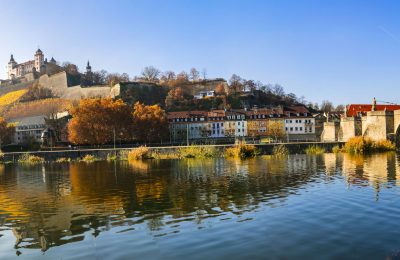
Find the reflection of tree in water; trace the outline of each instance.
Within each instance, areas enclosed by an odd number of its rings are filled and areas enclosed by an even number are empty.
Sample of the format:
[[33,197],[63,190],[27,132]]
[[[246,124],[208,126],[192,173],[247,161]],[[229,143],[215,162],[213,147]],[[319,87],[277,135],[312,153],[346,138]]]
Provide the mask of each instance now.
[[146,224],[149,230],[157,231],[168,225],[182,221],[193,221],[200,224],[204,219],[220,216],[227,212],[238,215],[251,211],[263,205],[278,206],[291,194],[315,179],[324,168],[324,157],[300,155],[294,155],[287,158],[266,157],[242,161],[221,159],[211,160],[169,160],[127,163],[92,163],[52,164],[43,166],[24,168],[10,165],[0,177],[0,204],[7,202],[9,206],[0,212],[0,223],[12,224],[17,241],[16,248],[40,248],[45,251],[50,247],[83,240],[84,234],[90,232],[94,237],[115,226],[127,225]]

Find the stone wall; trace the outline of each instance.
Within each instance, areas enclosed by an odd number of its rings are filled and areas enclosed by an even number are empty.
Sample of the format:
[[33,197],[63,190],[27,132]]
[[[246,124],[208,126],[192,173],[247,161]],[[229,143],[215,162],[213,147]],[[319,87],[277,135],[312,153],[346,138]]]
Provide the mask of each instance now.
[[357,136],[361,136],[362,134],[362,122],[360,118],[352,117],[342,117],[340,123],[340,128],[339,133],[338,140],[341,141],[347,142],[350,138]]
[[371,111],[367,112],[367,116],[363,117],[362,128],[362,136],[369,137],[374,140],[378,140],[387,139],[389,134],[392,134],[394,131],[394,115],[393,111]]
[[51,89],[54,94],[59,97],[65,99],[73,100],[77,100],[82,98],[97,97],[108,97],[110,94],[110,87],[106,86],[99,86],[87,87],[83,88],[80,86],[69,86],[68,78],[67,73],[63,71],[53,75],[49,76],[47,74],[43,75],[39,78],[39,84],[47,88]]
[[325,122],[323,125],[324,127],[323,131],[321,135],[321,141],[326,142],[338,141],[339,126],[339,124],[335,122]]
[[[29,152],[27,153],[42,157],[47,161],[54,161],[60,158],[67,158],[76,159],[83,158],[84,156],[89,154],[101,159],[106,159],[108,155],[112,155],[115,153],[119,155],[128,151],[133,148],[119,148],[115,150],[113,149],[98,149],[76,150],[50,151],[45,151]],[[327,152],[331,152],[334,146],[339,146],[341,147],[345,144],[342,142],[324,142],[326,143],[316,142],[312,143],[308,142],[304,142],[302,143],[295,143],[273,144],[263,144],[255,145],[261,152],[263,154],[272,154],[273,148],[277,145],[282,145],[286,147],[291,154],[304,153],[307,148],[312,145],[324,148]],[[150,149],[156,152],[161,153],[173,153],[184,146],[171,146],[169,147],[150,147]],[[4,161],[10,161],[17,162],[19,158],[26,153],[22,152],[13,152],[9,153],[4,153]],[[230,147],[233,145],[213,145],[216,149],[222,151],[228,147]]]

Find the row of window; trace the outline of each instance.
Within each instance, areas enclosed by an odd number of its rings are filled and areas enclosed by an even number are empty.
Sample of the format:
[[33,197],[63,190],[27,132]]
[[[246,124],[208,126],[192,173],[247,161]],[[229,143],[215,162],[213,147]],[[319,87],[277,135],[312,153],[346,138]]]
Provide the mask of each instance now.
[[[286,119],[285,122],[288,123],[293,123],[293,121],[296,123],[302,123],[302,120],[300,119],[292,120]],[[304,123],[311,123],[311,119],[306,119],[305,118]]]

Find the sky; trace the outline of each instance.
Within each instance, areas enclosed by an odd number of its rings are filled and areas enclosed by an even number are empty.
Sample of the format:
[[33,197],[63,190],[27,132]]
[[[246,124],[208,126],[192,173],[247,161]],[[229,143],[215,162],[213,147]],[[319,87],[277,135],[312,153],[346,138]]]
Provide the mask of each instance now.
[[221,77],[228,79],[234,73],[246,79],[258,80],[266,83],[282,85],[287,93],[291,92],[311,102],[331,101],[335,104],[371,103],[374,96],[379,101],[400,103],[400,1],[356,0],[210,0],[84,0],[55,1],[51,0],[0,0],[0,78],[6,78],[6,66],[12,53],[18,63],[31,59],[38,46],[48,58],[54,57],[59,62],[70,61],[83,70],[89,59],[94,70],[104,69],[110,72],[127,73],[131,76],[139,75],[144,67],[152,65],[163,71],[171,70],[178,72],[194,67],[200,70],[206,69],[208,78]]

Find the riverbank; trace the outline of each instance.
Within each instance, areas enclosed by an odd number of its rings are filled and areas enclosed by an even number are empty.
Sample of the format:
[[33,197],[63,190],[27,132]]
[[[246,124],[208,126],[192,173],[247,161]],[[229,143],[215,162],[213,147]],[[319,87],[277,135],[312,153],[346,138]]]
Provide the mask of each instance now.
[[[88,149],[68,150],[46,151],[15,152],[4,153],[4,162],[18,162],[18,160],[27,154],[40,157],[47,161],[56,161],[62,159],[77,160],[81,160],[87,156],[92,156],[100,160],[104,160],[116,158],[120,158],[126,155],[128,152],[137,147],[130,147],[132,148],[100,149]],[[297,142],[295,143],[286,143],[264,144],[253,144],[257,149],[261,155],[266,155],[273,154],[275,148],[279,146],[285,148],[289,154],[299,154],[306,153],[306,150],[311,146],[320,148],[327,152],[332,152],[333,147],[343,147],[345,143],[343,142]],[[192,145],[190,146],[176,146],[154,147],[148,147],[151,153],[162,155],[175,154],[179,152],[179,150],[186,148],[196,149],[196,148],[200,149],[203,147],[208,147],[213,149],[222,154],[226,149],[235,146],[233,145]]]

